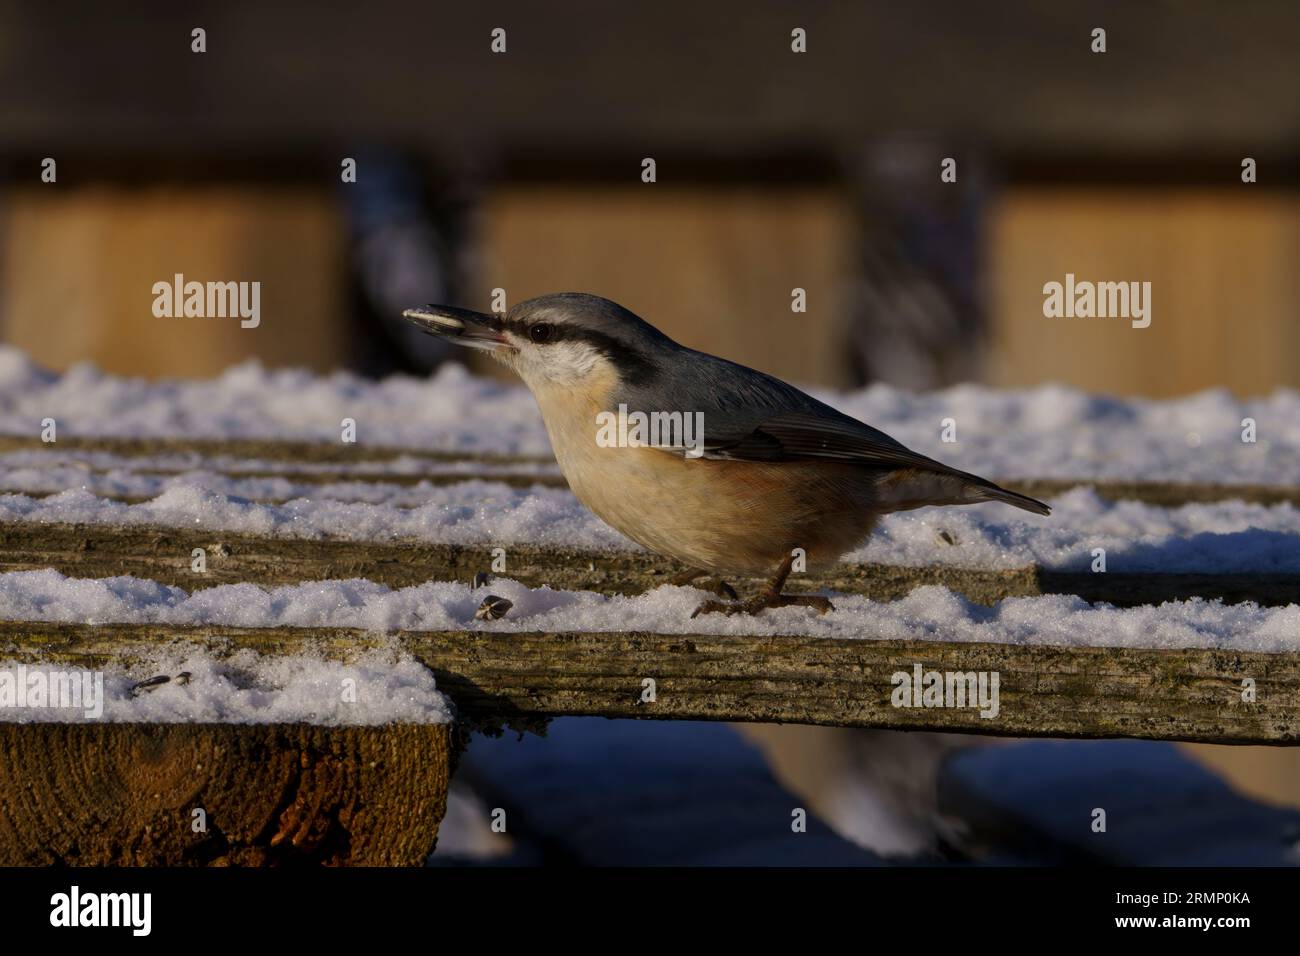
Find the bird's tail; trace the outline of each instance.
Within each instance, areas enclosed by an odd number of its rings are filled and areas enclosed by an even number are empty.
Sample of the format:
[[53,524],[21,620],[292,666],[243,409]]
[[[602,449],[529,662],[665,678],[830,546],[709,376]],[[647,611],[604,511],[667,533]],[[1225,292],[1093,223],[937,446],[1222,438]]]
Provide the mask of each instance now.
[[972,500],[979,501],[999,501],[1033,513],[1045,516],[1050,515],[1051,509],[1048,505],[1038,500],[1025,495],[1002,488],[990,482],[982,482],[978,484],[968,486],[968,492]]

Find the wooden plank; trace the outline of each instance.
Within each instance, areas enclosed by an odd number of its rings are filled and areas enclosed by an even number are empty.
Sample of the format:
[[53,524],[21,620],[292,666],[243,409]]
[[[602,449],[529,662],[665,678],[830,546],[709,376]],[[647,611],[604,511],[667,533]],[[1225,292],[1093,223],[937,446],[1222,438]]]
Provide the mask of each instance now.
[[[669,337],[792,382],[813,382],[838,389],[853,384],[853,372],[847,359],[843,326],[859,236],[853,201],[842,184],[813,184],[774,189],[769,186],[690,184],[666,177],[650,192],[634,179],[594,190],[589,183],[504,184],[484,194],[480,217],[482,241],[491,254],[482,280],[465,304],[473,308],[490,308],[490,288],[504,286],[516,301],[562,289],[600,288],[602,295],[631,306]],[[795,286],[804,289],[812,306],[799,317],[799,345],[790,344],[790,294]]]
[[0,723],[0,866],[211,865],[261,866],[299,863],[420,866],[433,850],[455,756],[456,739],[451,724],[325,727],[300,724]]
[[[492,543],[460,545],[275,537],[192,529],[0,522],[0,572],[49,568],[77,577],[137,576],[194,590],[226,583],[250,582],[270,586],[326,579],[364,578],[398,588],[436,580],[471,580],[477,572],[490,570]],[[1199,597],[1277,605],[1300,602],[1300,574],[1196,574],[1059,572],[1031,567],[995,570],[932,566],[906,567],[875,564],[838,564],[827,570],[792,577],[793,590],[823,589],[894,601],[924,584],[943,585],[977,603],[989,605],[1007,597],[1073,593],[1086,599],[1128,606]],[[638,594],[665,583],[680,568],[647,551],[603,552],[508,545],[506,575],[530,585],[613,594]],[[207,572],[191,572],[191,553],[197,547],[207,551]],[[731,583],[742,589],[757,588],[758,579],[735,578]]]
[[[1225,743],[1296,743],[1300,738],[1300,655],[1200,649],[1170,650],[855,639],[699,634],[450,631],[400,632],[390,638],[354,629],[282,628],[0,622],[0,653],[18,660],[91,668],[132,661],[165,642],[180,640],[223,653],[247,647],[263,654],[296,653],[308,648],[345,660],[362,649],[395,639],[434,672],[440,690],[455,700],[461,718],[472,724],[527,726],[550,716],[583,716],[750,721],[1056,737],[1133,737]],[[911,674],[918,663],[924,671],[995,672],[999,674],[999,709],[995,718],[982,718],[975,708],[900,708],[891,703],[894,673]],[[1246,677],[1256,681],[1257,702],[1243,703],[1240,690]],[[647,677],[655,682],[655,701],[642,702]]]
[[55,443],[42,442],[35,430],[32,435],[0,435],[0,453],[19,451],[101,452],[129,457],[151,457],[169,455],[189,455],[313,463],[383,462],[408,457],[440,462],[469,460],[500,464],[537,463],[554,463],[553,457],[481,453],[403,447],[271,439],[219,439],[176,437],[157,438],[95,437],[61,434]]
[[998,483],[1035,498],[1049,499],[1079,487],[1090,488],[1101,498],[1111,501],[1131,500],[1162,507],[1177,507],[1182,505],[1237,500],[1264,505],[1289,503],[1300,507],[1300,487],[1251,484],[1226,484],[1080,479],[1002,479]]
[[[1294,264],[1300,256],[1300,197],[1286,192],[1266,201],[1225,181],[1218,188],[1176,187],[1160,190],[1071,185],[1006,189],[988,206],[986,225],[990,335],[986,382],[999,387],[1023,387],[1051,381],[1105,395],[1181,397],[1211,386],[1245,397],[1294,386],[1300,375],[1300,330],[1291,307],[1298,288]],[[1036,293],[1048,279],[1064,282],[1068,272],[1083,281],[1122,276],[1147,280],[1158,298],[1148,327],[1136,332],[1126,320],[1045,320],[1042,297]],[[1050,336],[1052,348],[1040,347],[1043,335]],[[1240,427],[1230,418],[1217,427]],[[1224,318],[1228,303],[1233,320]]]
[[[1020,481],[1005,479],[998,482],[1036,498],[1049,499],[1078,487],[1090,488],[1105,500],[1132,500],[1160,507],[1178,507],[1182,505],[1237,500],[1266,506],[1287,503],[1300,506],[1300,488],[1253,485],[1209,485],[1160,483],[1032,480]],[[144,468],[128,470],[136,474],[159,476],[180,475],[190,471],[207,471],[233,478],[277,478],[304,484],[323,484],[361,482],[409,487],[424,483],[435,486],[447,486],[471,480],[500,483],[517,488],[542,487],[568,488],[567,480],[561,474],[480,470],[469,472],[434,472],[404,474],[338,469],[323,471],[278,470],[266,468],[221,465],[210,462],[197,462],[184,469]],[[102,498],[129,503],[141,503],[157,496],[142,495],[100,494]],[[36,498],[46,497],[58,492],[34,492],[15,487],[6,487],[0,481],[0,493],[20,493]],[[278,504],[290,499],[274,496],[252,496],[248,499],[259,503]],[[87,473],[106,473],[110,469],[88,468]]]
[[[1248,19],[1238,6],[1207,0],[1169,4],[1112,4],[1103,11],[1113,50],[1102,57],[1141,56],[1145,70],[1097,69],[1081,8],[1016,0],[998,6],[996,17],[953,0],[925,5],[926,16],[910,16],[871,4],[818,4],[796,23],[790,4],[667,2],[612,10],[605,6],[510,5],[502,22],[529,57],[527,68],[484,63],[486,44],[471,42],[487,25],[481,6],[377,3],[364,19],[346,7],[295,0],[259,9],[253,29],[245,11],[227,4],[204,7],[209,37],[238,37],[240,56],[213,61],[201,70],[179,70],[164,57],[101,58],[105,38],[129,40],[132,50],[160,49],[197,23],[187,7],[159,5],[125,33],[116,8],[83,5],[76,18],[59,19],[36,8],[5,9],[6,35],[25,37],[6,56],[7,76],[49,76],[29,91],[11,87],[0,100],[8,150],[39,155],[54,141],[112,157],[136,151],[190,157],[198,167],[243,151],[275,154],[312,143],[399,141],[418,156],[554,154],[579,164],[591,154],[634,156],[647,139],[694,154],[733,156],[745,149],[782,144],[849,157],[890,130],[950,130],[998,157],[1012,150],[1047,153],[1063,163],[1093,156],[1124,158],[1174,150],[1171,173],[1192,149],[1244,143],[1280,164],[1294,152],[1294,97],[1286,94],[1300,22],[1300,10],[1286,2],[1251,4]],[[777,67],[770,58],[779,50],[787,58],[790,29],[799,22],[808,25],[817,69]],[[295,89],[269,88],[253,64],[284,62],[294,60]],[[683,57],[682,23],[702,37],[727,37],[723,45]],[[94,66],[106,80],[87,97],[84,72],[49,68],[64,61]],[[609,68],[573,51],[606,49],[614,37],[628,37]],[[367,81],[344,96],[333,95],[340,62]],[[289,169],[298,178],[338,167],[333,152]],[[428,64],[466,83],[430,83]],[[138,162],[130,167],[139,178],[159,174]],[[917,71],[917,64],[943,64],[943,70]],[[311,22],[310,47],[302,41],[305,22]]]
[[[41,190],[34,181],[6,189],[4,222],[0,223],[0,246],[6,249],[2,285],[5,340],[43,367],[60,369],[85,361],[110,374],[183,379],[216,375],[239,362],[255,358],[272,368],[290,365],[327,373],[356,355],[356,346],[349,327],[349,292],[337,266],[349,254],[347,217],[333,189],[322,182],[274,186],[232,181],[204,186],[150,183],[132,189],[90,182],[77,189]],[[151,309],[153,283],[180,275],[196,280],[257,277],[260,307],[258,327],[245,328],[239,317],[206,320],[160,319]],[[47,267],[51,261],[60,261],[61,281]]]
[[[167,471],[151,469],[131,470],[135,474],[166,476],[183,474],[187,471],[202,470],[233,478],[280,479],[297,483],[320,485],[336,483],[363,483],[370,488],[381,486],[412,487],[423,483],[437,487],[448,486],[472,480],[495,482],[515,488],[530,488],[536,486],[567,489],[567,481],[559,475],[517,473],[473,474],[450,472],[413,475],[337,471],[319,472],[314,471],[292,472],[258,469],[210,468],[198,466],[193,469]],[[127,504],[138,504],[156,499],[157,494],[125,494],[100,492],[95,497]],[[35,499],[51,497],[67,489],[37,491],[7,487],[0,480],[0,494],[22,494]],[[305,496],[247,495],[246,500],[263,504],[280,504]],[[365,501],[364,496],[331,495],[328,500],[344,502]],[[400,508],[413,506],[395,505]]]

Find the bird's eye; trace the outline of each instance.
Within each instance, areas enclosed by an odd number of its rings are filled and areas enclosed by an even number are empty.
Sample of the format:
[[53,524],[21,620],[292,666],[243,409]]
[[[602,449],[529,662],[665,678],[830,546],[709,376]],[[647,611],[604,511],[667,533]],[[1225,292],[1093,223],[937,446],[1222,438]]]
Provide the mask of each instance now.
[[532,342],[539,344],[545,343],[551,338],[552,330],[552,326],[547,323],[536,323],[529,327],[529,336]]

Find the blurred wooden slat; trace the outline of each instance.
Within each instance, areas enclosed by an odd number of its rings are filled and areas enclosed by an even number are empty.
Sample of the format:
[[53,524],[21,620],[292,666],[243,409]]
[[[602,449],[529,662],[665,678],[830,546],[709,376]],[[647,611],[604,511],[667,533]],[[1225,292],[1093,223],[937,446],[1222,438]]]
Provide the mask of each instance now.
[[[852,209],[846,194],[826,186],[776,188],[673,185],[671,165],[660,166],[658,183],[641,184],[639,158],[629,157],[626,186],[506,186],[489,195],[483,214],[484,261],[476,307],[488,309],[491,288],[505,288],[509,306],[536,295],[567,291],[591,292],[614,299],[684,344],[793,380],[836,386],[851,385],[839,327],[841,287],[848,274],[853,240]],[[797,287],[807,291],[807,313],[791,312],[791,290]]]
[[[1300,8],[1291,0],[1084,4],[1005,0],[994,7],[955,0],[927,0],[925,4],[666,0],[653,4],[613,4],[599,0],[502,0],[486,5],[373,0],[364,6],[288,0],[273,4],[150,4],[126,22],[118,6],[79,4],[75,16],[59,15],[44,2],[0,3],[0,131],[18,148],[47,149],[86,143],[197,146],[209,152],[248,143],[410,141],[444,151],[516,143],[529,149],[625,147],[631,142],[702,144],[717,150],[762,140],[850,147],[890,129],[955,129],[988,146],[1117,151],[1175,150],[1183,156],[1198,145],[1275,150],[1296,147],[1300,101],[1294,94]],[[208,28],[209,53],[191,54],[188,35],[196,24]],[[1107,27],[1111,49],[1103,56],[1090,53],[1090,30]],[[488,33],[497,26],[508,28],[508,53],[491,54]],[[808,54],[790,53],[790,30],[808,28]]]
[[[1152,192],[1127,189],[1075,188],[1011,190],[992,206],[988,257],[992,294],[989,384],[1024,387],[1054,380],[1093,391],[1165,397],[1221,386],[1244,396],[1300,384],[1300,326],[1295,313],[1300,287],[1300,198],[1238,183],[1220,190],[1173,189]],[[1138,330],[1125,319],[1043,317],[1043,284],[1064,281],[1068,272],[1079,281],[1151,281],[1152,323]],[[1236,182],[1236,171],[1224,169],[1225,182]]]
[[1260,746],[1232,747],[1214,744],[1188,744],[1179,745],[1193,758],[1225,778],[1236,789],[1252,798],[1300,809],[1300,750]]
[[[939,797],[941,807],[964,818],[967,840],[992,850],[988,862],[1128,866],[1294,866],[1297,862],[1294,846],[1300,813],[1254,804],[1170,745],[1127,740],[1082,742],[1040,740],[963,752],[950,759],[940,772]],[[1096,809],[1105,809],[1105,832],[1095,832],[1092,826]]]
[[[24,349],[37,363],[57,369],[86,360],[111,373],[155,377],[209,377],[236,363],[255,357],[270,366],[295,365],[326,372],[347,360],[342,222],[328,189],[229,187],[129,189],[98,187],[67,189],[55,184],[18,188],[6,194],[0,247],[4,252],[0,292],[4,341]],[[153,283],[171,280],[177,272],[188,281],[261,281],[260,326],[244,329],[237,318],[155,318]]]

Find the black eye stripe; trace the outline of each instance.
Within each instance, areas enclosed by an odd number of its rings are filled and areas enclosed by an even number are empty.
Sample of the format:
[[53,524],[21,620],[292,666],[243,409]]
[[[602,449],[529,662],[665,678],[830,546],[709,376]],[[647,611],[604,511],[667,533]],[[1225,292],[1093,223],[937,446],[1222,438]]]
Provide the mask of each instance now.
[[547,345],[563,341],[584,342],[599,352],[618,368],[624,380],[629,384],[642,385],[654,379],[658,371],[656,364],[639,350],[626,344],[607,333],[562,322],[553,323],[511,319],[502,319],[503,327],[518,337],[531,340],[530,329],[538,325],[549,325],[550,331],[545,341]]

